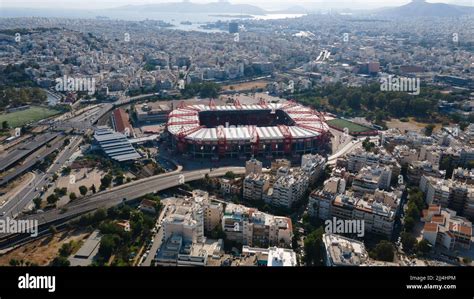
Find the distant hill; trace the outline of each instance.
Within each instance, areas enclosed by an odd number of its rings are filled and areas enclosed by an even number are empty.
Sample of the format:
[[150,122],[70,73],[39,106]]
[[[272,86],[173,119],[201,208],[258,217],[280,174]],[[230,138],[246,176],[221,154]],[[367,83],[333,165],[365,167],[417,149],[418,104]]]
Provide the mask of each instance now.
[[377,14],[386,16],[403,17],[456,17],[468,14],[474,14],[474,7],[454,5],[441,3],[429,3],[424,0],[414,0],[410,3],[399,7],[391,8],[386,8],[378,10]]
[[156,11],[156,12],[179,13],[207,13],[211,14],[220,13],[230,13],[234,14],[239,13],[245,14],[262,15],[266,14],[268,12],[256,6],[245,4],[232,4],[226,1],[222,1],[203,4],[195,3],[184,1],[186,2],[175,2],[155,4],[137,5],[130,5],[118,7],[112,10],[144,11],[151,12]]

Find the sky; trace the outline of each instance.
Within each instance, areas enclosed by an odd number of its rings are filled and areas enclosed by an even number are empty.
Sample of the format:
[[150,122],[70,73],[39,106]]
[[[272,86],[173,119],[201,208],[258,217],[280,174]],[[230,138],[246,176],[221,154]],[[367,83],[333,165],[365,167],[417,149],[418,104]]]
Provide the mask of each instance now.
[[[242,4],[242,3],[255,5],[268,10],[285,8],[298,5],[308,8],[322,7],[327,8],[340,8],[363,9],[368,9],[391,6],[400,6],[408,3],[412,0],[229,0],[234,4]],[[54,8],[59,9],[63,8],[74,9],[99,9],[115,7],[132,4],[148,4],[168,2],[179,2],[182,0],[0,0],[0,7],[35,8]],[[428,0],[428,2],[439,2],[455,4],[469,5],[474,5],[474,0]],[[191,0],[191,2],[200,3],[216,2],[218,0]]]

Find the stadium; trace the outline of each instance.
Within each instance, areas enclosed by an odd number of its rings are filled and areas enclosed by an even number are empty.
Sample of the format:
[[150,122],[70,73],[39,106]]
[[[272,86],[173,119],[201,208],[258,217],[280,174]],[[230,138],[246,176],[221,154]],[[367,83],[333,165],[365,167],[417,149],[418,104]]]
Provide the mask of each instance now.
[[217,105],[211,100],[208,105],[201,104],[186,106],[183,102],[169,114],[167,129],[171,136],[173,148],[183,154],[195,157],[208,157],[215,159],[222,157],[237,157],[243,159],[253,156],[263,156],[268,158],[285,155],[296,156],[307,153],[316,153],[325,146],[330,140],[329,128],[322,114],[314,110],[291,101],[283,103],[270,103],[260,100],[257,104],[241,105],[237,99],[232,105]]

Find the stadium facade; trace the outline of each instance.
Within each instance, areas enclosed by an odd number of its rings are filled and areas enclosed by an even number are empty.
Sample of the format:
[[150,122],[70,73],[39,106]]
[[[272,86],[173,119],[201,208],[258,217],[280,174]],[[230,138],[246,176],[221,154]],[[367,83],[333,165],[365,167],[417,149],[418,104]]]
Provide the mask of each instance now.
[[230,105],[217,105],[211,100],[207,105],[201,104],[185,106],[184,102],[170,113],[167,124],[167,129],[171,136],[173,148],[179,152],[194,157],[209,157],[213,158],[226,157],[238,157],[243,159],[252,156],[262,156],[269,157],[288,155],[296,156],[301,154],[318,152],[330,139],[329,127],[321,113],[292,101],[281,103],[268,103],[262,100],[258,104],[242,105],[237,101]]

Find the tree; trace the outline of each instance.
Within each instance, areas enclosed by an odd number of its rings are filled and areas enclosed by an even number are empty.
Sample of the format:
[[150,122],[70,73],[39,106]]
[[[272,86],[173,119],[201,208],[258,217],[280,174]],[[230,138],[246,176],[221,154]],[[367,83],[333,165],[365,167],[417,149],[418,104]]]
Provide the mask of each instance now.
[[415,220],[411,217],[405,217],[404,226],[404,230],[408,232],[412,231],[415,225]]
[[118,185],[122,185],[124,182],[125,178],[123,174],[122,173],[118,175],[117,175],[114,180],[115,184]]
[[54,193],[50,195],[47,198],[48,205],[49,204],[55,204],[59,199],[59,197]]
[[49,228],[49,232],[53,235],[55,235],[57,232],[57,228],[53,225],[52,224]]
[[418,242],[416,250],[417,250],[417,253],[423,256],[429,253],[431,249],[432,246],[431,245],[427,240],[424,239],[419,242]]
[[375,147],[375,143],[371,142],[369,137],[367,137],[363,142],[362,144],[364,148],[367,152],[369,152]]
[[428,124],[427,126],[426,124],[425,131],[425,135],[427,136],[431,136],[435,127],[436,126],[432,124]]
[[73,192],[72,191],[69,195],[70,200],[72,201],[77,199],[77,197],[75,193]]
[[12,266],[20,266],[20,262],[16,259],[12,258],[11,260],[10,258],[9,265]]
[[52,262],[49,264],[52,266],[61,267],[70,266],[70,262],[69,261],[66,257],[61,256],[57,256],[59,257],[54,258]]
[[8,120],[7,122],[6,120],[2,122],[2,128],[3,130],[7,130],[9,127],[9,125]]
[[415,237],[410,233],[406,232],[402,232],[400,236],[401,237],[401,241],[403,245],[403,249],[406,253],[410,253],[415,249],[417,245],[417,241]]
[[229,172],[226,172],[224,176],[229,179],[233,179],[237,176],[236,175],[234,172],[230,171],[227,171]]
[[65,196],[67,193],[67,188],[65,187],[61,188],[56,188],[54,189],[54,193],[59,197]]
[[33,201],[36,209],[40,209],[41,208],[41,204],[42,200],[41,197],[35,197]]
[[101,181],[100,190],[104,190],[110,186],[112,182],[113,177],[112,176],[112,175],[108,173],[103,178],[102,176]]
[[383,240],[376,245],[376,246],[373,251],[370,252],[370,255],[375,259],[383,261],[392,262],[394,257],[394,247],[389,241]]
[[59,255],[67,258],[72,252],[74,248],[72,242],[68,242],[70,243],[64,243],[60,249],[59,250]]
[[64,167],[63,167],[62,171],[61,171],[63,175],[68,175],[70,174],[72,169],[68,166]]
[[79,191],[82,196],[85,196],[87,194],[88,190],[88,188],[86,186],[82,185],[79,187]]
[[322,265],[322,254],[321,250],[322,246],[322,236],[324,233],[322,226],[308,235],[304,242],[305,262],[307,266],[317,266]]
[[117,246],[118,245],[119,237],[118,235],[111,235],[107,234],[102,237],[100,244],[99,251],[98,250],[99,255],[105,259],[109,259],[112,254]]

